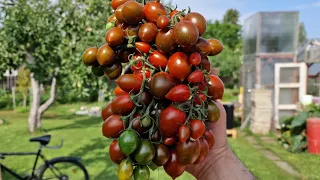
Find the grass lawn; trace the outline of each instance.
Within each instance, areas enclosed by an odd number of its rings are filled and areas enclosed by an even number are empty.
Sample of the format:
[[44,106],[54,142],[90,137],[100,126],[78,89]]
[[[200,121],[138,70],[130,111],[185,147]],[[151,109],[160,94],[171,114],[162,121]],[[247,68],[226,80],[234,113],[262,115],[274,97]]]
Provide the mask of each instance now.
[[[33,135],[30,135],[27,130],[27,113],[19,113],[11,111],[0,111],[0,119],[6,119],[6,124],[0,127],[0,152],[19,151],[33,151],[37,149],[38,143],[29,143],[29,138],[36,136],[42,135],[47,133],[52,135],[52,141],[49,145],[58,145],[61,139],[64,138],[64,145],[62,149],[54,150],[44,149],[44,154],[48,159],[60,156],[77,156],[82,157],[82,160],[90,174],[91,179],[101,180],[104,179],[110,180],[117,179],[116,174],[117,166],[113,164],[108,155],[108,146],[112,142],[101,135],[101,128],[102,122],[100,118],[81,116],[76,116],[72,114],[72,110],[79,109],[82,103],[70,105],[57,105],[52,107],[49,111],[44,114],[43,121],[43,129],[37,132]],[[229,140],[231,146],[234,151],[241,160],[249,169],[254,175],[260,179],[295,179],[292,176],[281,170],[271,161],[267,159],[259,152],[247,142],[245,138],[240,137],[236,140]],[[10,157],[0,161],[5,165],[14,169],[23,174],[30,171],[34,161],[34,157],[22,156],[24,157]],[[165,180],[170,178],[162,169],[152,172],[152,179],[156,179]],[[299,162],[297,169],[303,174],[308,172],[307,170],[310,163],[317,161],[315,156],[313,161],[304,161],[304,167],[301,167],[303,163]],[[178,179],[183,180],[191,180],[196,179],[187,173],[185,173]],[[289,155],[283,150],[278,152],[290,159]],[[306,177],[312,179],[318,178],[315,174]],[[301,159],[305,155],[297,156],[293,161]],[[14,178],[4,175],[4,180],[9,180]]]

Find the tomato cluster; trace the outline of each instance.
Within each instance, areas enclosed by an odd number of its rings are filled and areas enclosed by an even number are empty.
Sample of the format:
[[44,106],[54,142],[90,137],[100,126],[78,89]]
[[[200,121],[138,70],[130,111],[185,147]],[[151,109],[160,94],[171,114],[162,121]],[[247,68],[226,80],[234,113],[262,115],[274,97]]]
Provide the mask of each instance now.
[[215,100],[223,98],[224,86],[220,78],[210,74],[211,66],[208,57],[219,54],[223,49],[221,42],[215,39],[206,40],[202,36],[206,30],[206,20],[200,13],[167,9],[159,0],[140,3],[133,0],[112,0],[110,4],[115,11],[108,19],[106,27],[105,44],[98,48],[94,47],[88,48],[84,53],[82,59],[85,65],[91,66],[93,74],[97,76],[105,76],[112,80],[116,80],[117,86],[114,91],[115,98],[103,108],[102,113],[103,124],[102,132],[105,137],[114,139],[110,146],[109,154],[112,161],[118,165],[118,179],[149,179],[150,175],[149,168],[154,169],[163,165],[166,173],[174,179],[183,173],[188,164],[197,164],[203,161],[214,144],[214,135],[207,127],[209,123],[214,123],[220,118],[220,112]]

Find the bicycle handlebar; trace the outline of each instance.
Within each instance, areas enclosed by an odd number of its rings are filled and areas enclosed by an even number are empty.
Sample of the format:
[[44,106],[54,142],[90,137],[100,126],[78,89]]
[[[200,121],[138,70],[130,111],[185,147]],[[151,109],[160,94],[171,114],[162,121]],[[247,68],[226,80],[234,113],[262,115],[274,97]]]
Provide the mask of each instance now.
[[60,145],[56,146],[44,146],[44,148],[51,149],[59,149],[63,146],[64,140],[65,139],[61,139],[61,141]]

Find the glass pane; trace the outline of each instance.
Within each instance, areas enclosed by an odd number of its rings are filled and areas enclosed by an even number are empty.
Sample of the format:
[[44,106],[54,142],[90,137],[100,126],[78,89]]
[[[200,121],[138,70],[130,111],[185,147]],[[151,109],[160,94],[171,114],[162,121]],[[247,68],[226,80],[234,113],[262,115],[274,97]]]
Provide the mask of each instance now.
[[299,100],[299,89],[297,88],[280,88],[279,100],[279,104],[281,105],[292,104],[296,104]]
[[280,121],[281,117],[287,116],[291,116],[295,114],[297,112],[294,110],[279,110],[279,119]]
[[284,52],[291,52],[291,53],[295,52],[295,43],[297,38],[297,34],[298,16],[299,16],[298,12],[271,12],[267,13],[261,13],[261,26],[260,43],[259,52],[267,53]]
[[247,19],[246,20],[244,24],[243,30],[244,46],[244,54],[252,54],[256,53],[257,39],[258,28],[257,27],[259,23],[259,14],[255,14]]
[[281,68],[280,71],[280,83],[299,83],[299,68]]
[[264,85],[274,85],[275,77],[275,63],[285,63],[292,62],[293,60],[292,58],[280,59],[275,58],[271,59],[261,59],[260,61],[261,67],[261,84]]

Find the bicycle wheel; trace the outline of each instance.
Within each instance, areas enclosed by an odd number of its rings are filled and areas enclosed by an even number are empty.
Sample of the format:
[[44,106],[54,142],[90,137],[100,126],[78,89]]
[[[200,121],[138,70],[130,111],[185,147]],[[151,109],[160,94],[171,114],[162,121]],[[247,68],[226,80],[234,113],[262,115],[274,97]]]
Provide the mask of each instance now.
[[50,180],[52,179],[57,180],[89,180],[89,176],[87,171],[83,164],[78,161],[79,160],[64,158],[58,158],[50,161],[40,169],[39,176],[40,180]]

